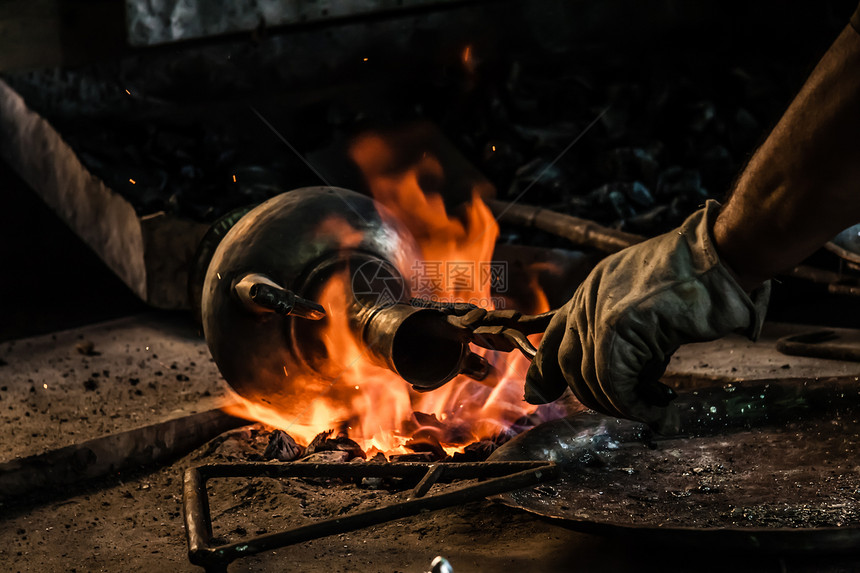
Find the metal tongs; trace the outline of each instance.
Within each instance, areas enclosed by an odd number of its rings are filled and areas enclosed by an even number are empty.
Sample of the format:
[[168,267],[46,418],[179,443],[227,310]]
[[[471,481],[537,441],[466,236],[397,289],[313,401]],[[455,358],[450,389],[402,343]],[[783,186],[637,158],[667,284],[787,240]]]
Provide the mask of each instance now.
[[530,360],[534,359],[537,349],[528,339],[528,335],[544,332],[558,310],[552,310],[538,315],[528,315],[515,310],[488,310],[469,303],[442,303],[421,298],[412,298],[410,304],[424,308],[431,308],[444,312],[448,324],[453,327],[461,341],[470,343],[492,350],[507,352],[517,349]]

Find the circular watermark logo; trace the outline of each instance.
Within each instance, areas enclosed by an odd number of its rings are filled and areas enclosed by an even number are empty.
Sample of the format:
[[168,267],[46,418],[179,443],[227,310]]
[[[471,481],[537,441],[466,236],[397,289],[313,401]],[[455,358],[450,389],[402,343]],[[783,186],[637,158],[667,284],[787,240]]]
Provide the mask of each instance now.
[[406,283],[400,274],[391,264],[381,260],[369,260],[358,266],[352,273],[351,284],[353,294],[358,304],[380,308],[386,308],[407,300],[407,287]]

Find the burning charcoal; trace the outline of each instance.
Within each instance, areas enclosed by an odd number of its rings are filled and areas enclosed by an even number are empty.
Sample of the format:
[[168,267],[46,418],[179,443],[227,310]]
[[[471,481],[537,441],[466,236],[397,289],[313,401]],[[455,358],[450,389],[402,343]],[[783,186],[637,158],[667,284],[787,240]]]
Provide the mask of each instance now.
[[308,447],[306,453],[311,454],[319,452],[334,451],[341,451],[347,453],[347,459],[358,458],[366,459],[366,455],[357,443],[349,438],[344,434],[340,434],[334,438],[329,438],[334,431],[328,430],[317,435]]
[[433,453],[429,452],[416,452],[418,453],[404,454],[395,454],[390,457],[390,462],[431,462],[435,461]]
[[442,460],[446,458],[447,454],[441,445],[437,435],[438,431],[426,428],[413,434],[412,439],[405,443],[405,447],[415,452],[424,452],[432,454],[434,461]]
[[449,423],[446,427],[443,435],[439,437],[440,441],[447,443],[469,443],[469,441],[473,440],[473,428],[470,423],[462,420],[458,421],[449,419]]
[[320,451],[306,456],[298,461],[302,463],[339,463],[348,461],[349,453],[345,451]]
[[377,451],[371,458],[367,460],[369,464],[370,463],[387,463],[388,459],[383,452]]
[[269,442],[263,455],[264,459],[268,460],[273,459],[284,462],[295,460],[303,454],[303,448],[297,444],[293,438],[284,431],[276,429],[271,435]]
[[446,435],[450,428],[447,425],[436,418],[435,414],[427,414],[415,411],[411,419],[405,422],[402,429],[405,434],[410,435],[423,430],[435,431],[440,440],[442,435]]
[[452,460],[456,462],[474,462],[485,461],[495,450],[499,446],[494,441],[486,440],[482,440],[470,444],[465,447],[463,452],[458,452],[452,455]]
[[366,459],[366,454],[356,442],[345,436],[339,436],[325,442],[321,451],[340,451],[345,452],[349,455],[348,459],[359,458]]
[[428,426],[444,430],[445,426],[442,422],[438,420],[435,414],[426,414],[415,410],[413,417],[419,428]]
[[332,434],[334,430],[328,430],[320,433],[316,435],[307,448],[307,454],[316,453],[314,452],[321,451],[321,447],[325,442]]

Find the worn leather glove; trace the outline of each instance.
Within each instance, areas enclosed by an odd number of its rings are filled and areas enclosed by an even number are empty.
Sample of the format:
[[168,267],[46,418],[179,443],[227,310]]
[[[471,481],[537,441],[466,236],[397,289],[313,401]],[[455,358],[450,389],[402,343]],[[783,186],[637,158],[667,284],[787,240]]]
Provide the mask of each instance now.
[[630,247],[605,259],[593,270],[566,305],[559,310],[546,331],[527,377],[525,397],[528,402],[538,404],[556,400],[569,385],[578,399],[587,407],[610,415],[644,421],[663,434],[677,431],[679,417],[676,409],[668,406],[675,393],[659,381],[673,352],[682,344],[716,339],[732,332],[742,332],[752,339],[758,338],[771,288],[768,281],[749,295],[738,285],[715,251],[712,230],[720,206],[711,200],[705,207],[692,215],[676,230]]

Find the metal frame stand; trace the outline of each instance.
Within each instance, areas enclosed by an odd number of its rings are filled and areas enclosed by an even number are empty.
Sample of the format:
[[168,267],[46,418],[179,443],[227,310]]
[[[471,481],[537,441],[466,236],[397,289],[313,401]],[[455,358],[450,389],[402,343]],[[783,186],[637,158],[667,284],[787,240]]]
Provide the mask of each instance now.
[[[190,561],[202,567],[209,573],[226,572],[228,564],[238,558],[331,535],[343,533],[414,515],[420,512],[438,510],[480,500],[486,497],[558,479],[560,468],[551,462],[515,461],[508,462],[434,463],[421,462],[365,463],[318,463],[290,462],[286,463],[254,462],[204,465],[186,470],[183,485],[183,506]],[[364,477],[413,479],[419,481],[405,501],[320,521],[224,545],[210,545],[212,538],[212,525],[206,483],[207,479],[233,477],[306,478],[360,478]],[[424,496],[434,484],[442,480],[482,479],[486,481],[431,496]]]

